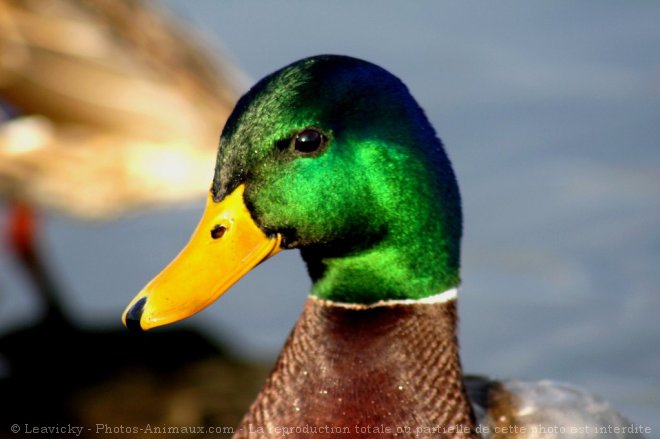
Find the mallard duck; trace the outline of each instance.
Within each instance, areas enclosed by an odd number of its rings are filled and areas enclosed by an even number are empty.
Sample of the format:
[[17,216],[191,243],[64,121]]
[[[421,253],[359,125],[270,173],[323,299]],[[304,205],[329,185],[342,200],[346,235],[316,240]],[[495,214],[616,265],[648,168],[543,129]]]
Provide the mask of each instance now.
[[276,437],[284,432],[292,437],[312,437],[329,433],[335,437],[479,437],[554,437],[549,428],[587,428],[603,425],[623,428],[626,421],[598,399],[574,388],[541,382],[498,382],[483,378],[463,377],[456,334],[462,221],[459,188],[445,149],[422,110],[400,80],[375,64],[344,56],[322,55],[300,60],[265,77],[238,101],[223,130],[215,170],[203,217],[190,241],[174,261],[130,302],[122,318],[129,329],[145,330],[182,319],[207,307],[253,267],[284,249],[299,248],[313,282],[311,293],[266,383],[237,430],[236,437]]
[[[38,250],[43,242],[36,211],[40,208],[53,209],[79,219],[112,219],[138,208],[174,203],[206,195],[206,174],[212,170],[218,134],[242,89],[241,75],[229,57],[209,48],[199,34],[173,18],[153,2],[140,0],[1,0],[0,5],[0,198],[8,200],[8,240],[0,233],[0,251],[6,242],[33,282],[44,316],[40,321],[0,334],[0,392],[10,404],[0,415],[1,425],[24,422],[40,424],[107,422],[111,424],[231,422],[246,409],[254,375],[262,377],[262,367],[239,360],[193,329],[174,329],[146,339],[130,339],[123,330],[82,327],[68,314],[56,281],[48,269],[48,259]],[[152,361],[171,343],[181,343],[191,347],[176,362]],[[230,374],[233,383],[210,383],[201,377]],[[143,396],[132,406],[122,396],[136,391]],[[79,352],[95,352],[94,356],[81,362]],[[195,407],[184,403],[195,396]],[[49,368],[43,368],[43,359],[49,358]],[[27,391],[39,398],[23,398]],[[166,379],[168,386],[152,384]],[[219,401],[210,403],[212,393]],[[147,404],[152,410],[140,410]]]

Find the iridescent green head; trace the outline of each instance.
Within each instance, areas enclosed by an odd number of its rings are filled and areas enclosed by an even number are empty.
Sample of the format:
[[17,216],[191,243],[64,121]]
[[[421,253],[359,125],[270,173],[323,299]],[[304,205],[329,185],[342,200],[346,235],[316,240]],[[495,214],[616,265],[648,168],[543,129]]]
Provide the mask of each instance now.
[[461,230],[461,212],[459,191],[449,159],[423,111],[400,80],[382,68],[367,62],[349,57],[324,55],[303,59],[264,78],[239,100],[222,133],[212,190],[213,199],[219,202],[241,185],[245,185],[244,200],[255,223],[269,235],[280,234],[285,248],[300,248],[313,282],[312,295],[341,302],[368,303],[386,299],[413,299],[427,297],[458,285]]

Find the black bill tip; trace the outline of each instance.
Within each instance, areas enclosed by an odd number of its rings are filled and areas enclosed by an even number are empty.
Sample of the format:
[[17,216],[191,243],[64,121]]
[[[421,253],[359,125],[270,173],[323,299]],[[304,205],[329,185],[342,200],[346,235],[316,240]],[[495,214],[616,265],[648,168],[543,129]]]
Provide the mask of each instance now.
[[128,330],[132,332],[142,332],[143,330],[140,323],[144,308],[147,298],[143,297],[133,305],[127,313],[125,319],[125,324]]

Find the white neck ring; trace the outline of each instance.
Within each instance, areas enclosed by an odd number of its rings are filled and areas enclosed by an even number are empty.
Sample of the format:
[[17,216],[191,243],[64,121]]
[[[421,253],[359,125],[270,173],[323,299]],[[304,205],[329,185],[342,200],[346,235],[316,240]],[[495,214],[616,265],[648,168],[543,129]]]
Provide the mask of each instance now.
[[320,299],[311,295],[311,298],[320,302],[326,306],[332,306],[350,309],[370,309],[380,307],[387,307],[401,305],[435,304],[448,302],[456,300],[458,292],[458,288],[453,288],[434,295],[419,299],[396,299],[382,300],[369,304],[363,304],[339,302],[326,299]]

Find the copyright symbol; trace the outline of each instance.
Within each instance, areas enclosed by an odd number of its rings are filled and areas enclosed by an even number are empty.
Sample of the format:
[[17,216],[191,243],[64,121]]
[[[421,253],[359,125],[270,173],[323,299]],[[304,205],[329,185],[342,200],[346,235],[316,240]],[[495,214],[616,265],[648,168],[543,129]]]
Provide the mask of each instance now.
[[17,424],[15,424],[11,426],[11,429],[12,433],[18,433],[20,430],[20,426]]

